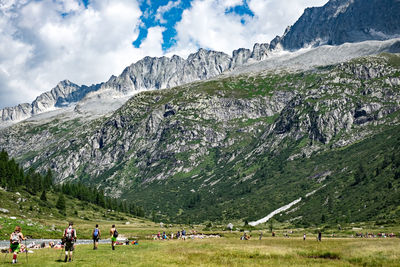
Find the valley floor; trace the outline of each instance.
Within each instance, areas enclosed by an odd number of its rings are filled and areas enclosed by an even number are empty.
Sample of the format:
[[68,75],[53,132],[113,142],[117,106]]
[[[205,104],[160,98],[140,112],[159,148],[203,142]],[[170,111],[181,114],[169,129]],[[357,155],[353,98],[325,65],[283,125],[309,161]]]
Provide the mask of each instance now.
[[[260,241],[257,237],[252,240],[242,241],[236,236],[217,239],[158,241],[139,241],[139,245],[117,246],[115,251],[112,251],[109,244],[100,244],[98,250],[93,250],[91,245],[81,245],[76,247],[75,258],[72,263],[63,263],[61,260],[63,251],[50,249],[35,250],[33,254],[28,254],[28,260],[25,254],[19,254],[19,266],[107,266],[223,266],[400,266],[400,239],[396,238],[390,239],[373,239],[327,238],[318,243],[313,236],[304,241],[298,237],[290,238],[272,237],[264,238]],[[11,261],[11,254],[1,254],[1,265],[8,265]]]

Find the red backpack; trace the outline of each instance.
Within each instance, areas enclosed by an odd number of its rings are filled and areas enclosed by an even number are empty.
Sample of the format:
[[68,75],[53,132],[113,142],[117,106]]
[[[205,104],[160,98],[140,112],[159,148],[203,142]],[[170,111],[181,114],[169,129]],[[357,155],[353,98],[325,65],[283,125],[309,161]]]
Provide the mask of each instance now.
[[75,230],[73,228],[69,229],[71,228],[67,228],[66,230],[65,228],[65,232],[64,235],[67,242],[71,242],[74,240],[75,234]]

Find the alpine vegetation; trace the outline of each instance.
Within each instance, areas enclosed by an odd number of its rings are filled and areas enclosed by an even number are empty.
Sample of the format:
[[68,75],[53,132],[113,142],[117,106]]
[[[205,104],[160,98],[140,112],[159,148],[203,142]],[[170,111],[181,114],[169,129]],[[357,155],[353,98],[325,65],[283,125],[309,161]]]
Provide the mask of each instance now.
[[306,9],[297,22],[269,43],[255,44],[252,49],[239,48],[230,55],[201,48],[187,57],[145,57],[129,66],[118,76],[113,76],[106,82],[89,86],[80,86],[68,81],[61,82],[49,92],[40,95],[34,102],[1,110],[0,146],[3,150],[0,184],[8,190],[23,187],[32,194],[42,194],[41,198],[46,199],[45,189],[49,187],[60,195],[57,208],[63,210],[63,194],[107,209],[123,211],[138,216],[151,216],[154,221],[188,223],[240,220],[256,225],[272,219],[299,227],[378,220],[389,221],[398,219],[400,215],[399,175],[400,109],[400,2],[393,0],[330,0],[322,7]]

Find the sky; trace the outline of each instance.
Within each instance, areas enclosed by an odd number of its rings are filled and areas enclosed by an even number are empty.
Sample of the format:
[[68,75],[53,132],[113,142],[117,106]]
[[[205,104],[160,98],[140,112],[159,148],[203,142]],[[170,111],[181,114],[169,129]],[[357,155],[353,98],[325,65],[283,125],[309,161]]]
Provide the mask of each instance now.
[[292,25],[301,15],[306,7],[322,6],[329,0],[161,0],[157,1],[147,0],[0,0],[0,108],[12,106],[22,103],[31,103],[38,95],[55,87],[59,81],[66,80],[79,84],[89,85],[107,81],[111,75],[119,75],[124,68],[146,56],[171,56],[175,54],[184,58],[202,48],[225,52],[230,55],[233,50],[243,47],[252,48],[255,43],[268,43],[277,35],[282,35],[287,26]]

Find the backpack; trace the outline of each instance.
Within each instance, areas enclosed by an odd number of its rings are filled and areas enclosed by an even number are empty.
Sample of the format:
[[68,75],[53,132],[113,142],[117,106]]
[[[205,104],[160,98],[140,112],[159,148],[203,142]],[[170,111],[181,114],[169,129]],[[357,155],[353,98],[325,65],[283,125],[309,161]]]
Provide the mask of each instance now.
[[19,234],[18,234],[14,232],[13,231],[11,238],[12,243],[15,244],[20,242],[20,238]]
[[66,242],[72,242],[74,238],[74,230],[73,228],[69,229],[71,228],[67,228],[65,231],[65,236]]
[[113,237],[117,238],[118,236],[118,231],[115,229],[113,233]]
[[99,231],[96,227],[93,234],[93,237],[97,238],[98,237],[98,233]]

